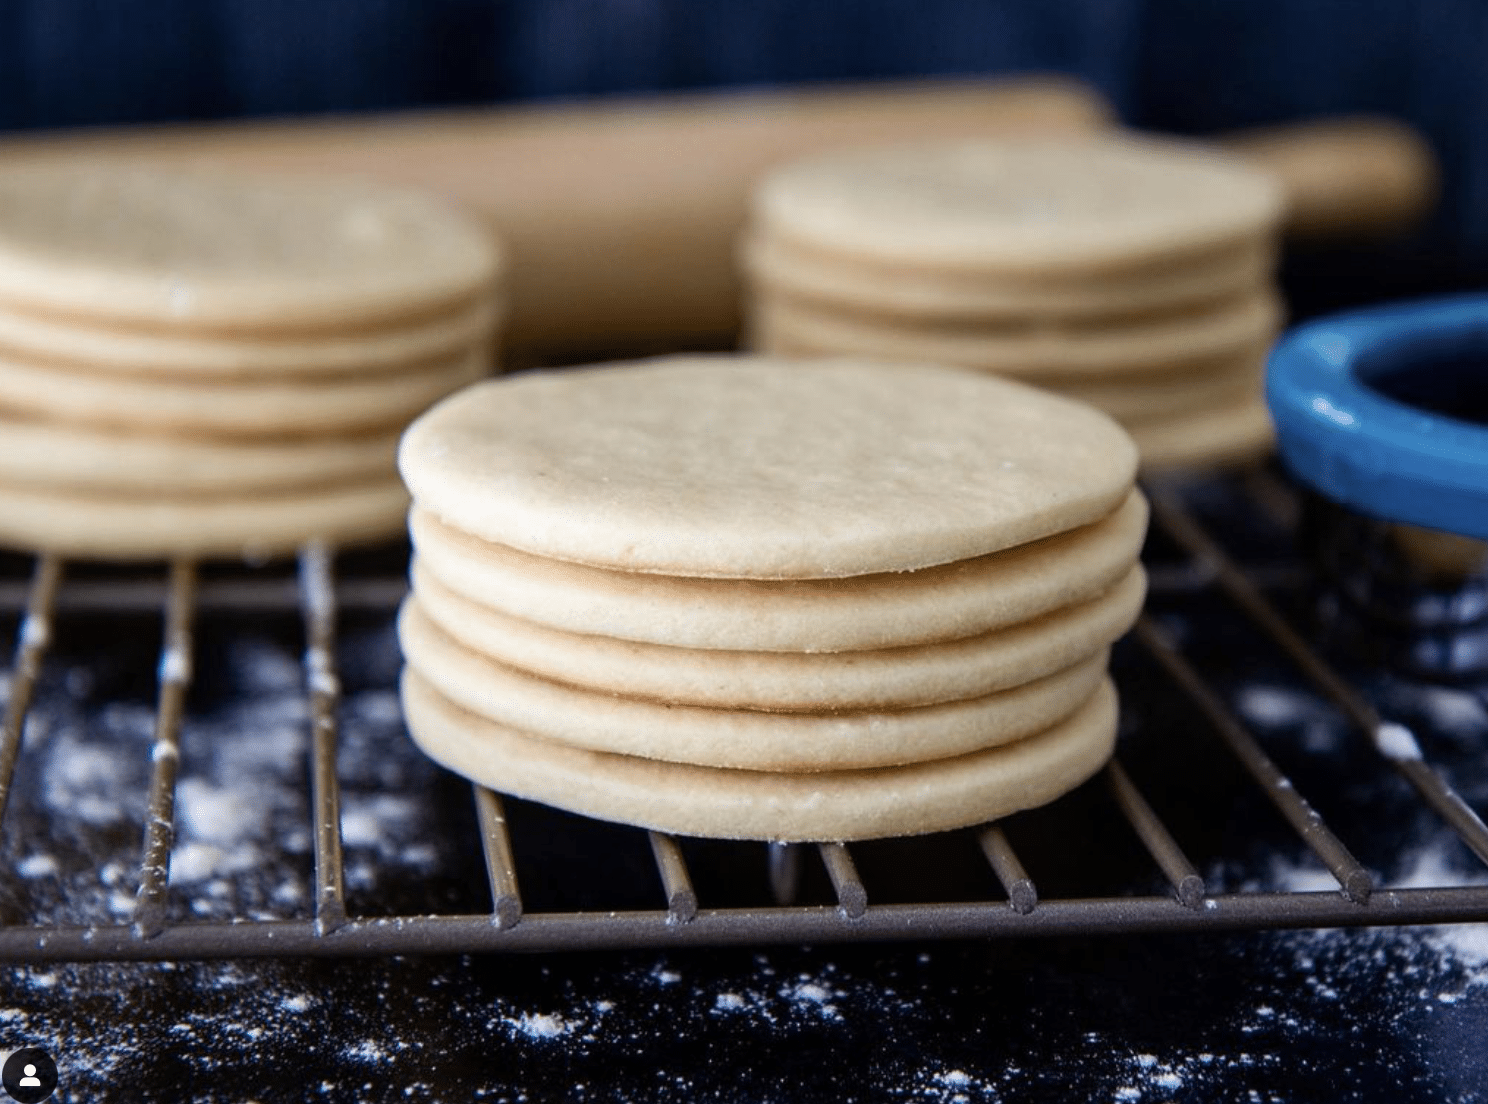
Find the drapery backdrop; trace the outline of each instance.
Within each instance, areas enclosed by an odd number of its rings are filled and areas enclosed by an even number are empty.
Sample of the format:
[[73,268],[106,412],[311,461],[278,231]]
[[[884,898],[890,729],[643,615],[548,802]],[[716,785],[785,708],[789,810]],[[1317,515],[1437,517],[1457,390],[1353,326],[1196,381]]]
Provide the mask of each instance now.
[[1130,124],[1191,134],[1339,112],[1377,111],[1406,120],[1425,132],[1443,157],[1447,185],[1433,239],[1474,271],[1488,272],[1488,6],[1484,0],[136,0],[3,0],[0,4],[0,129],[15,129],[386,109],[825,79],[991,73],[1043,68],[1075,74],[1098,86]]

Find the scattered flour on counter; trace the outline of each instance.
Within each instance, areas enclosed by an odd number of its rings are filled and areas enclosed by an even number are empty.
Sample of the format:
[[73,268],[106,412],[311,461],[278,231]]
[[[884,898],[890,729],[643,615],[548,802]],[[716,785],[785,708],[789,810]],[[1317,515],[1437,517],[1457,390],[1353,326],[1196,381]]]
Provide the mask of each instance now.
[[227,866],[230,860],[239,864],[238,870],[249,868],[252,864],[245,849],[229,855],[213,844],[194,842],[178,843],[172,853],[169,876],[172,885],[194,885],[212,879]]
[[417,801],[405,794],[349,791],[343,794],[341,817],[342,841],[347,848],[364,848],[372,851],[380,862],[414,866],[432,866],[438,857],[435,849],[424,837],[418,826],[421,808]]
[[795,983],[784,986],[779,990],[780,996],[798,1009],[814,1011],[825,1019],[840,1019],[839,1007],[833,1002],[845,994],[805,975],[801,975]]
[[505,1021],[517,1032],[531,1039],[553,1039],[561,1037],[574,1030],[575,1025],[557,1015],[551,1014],[523,1014],[514,1018],[509,1018]]
[[1392,884],[1400,888],[1419,888],[1461,885],[1488,885],[1488,869],[1480,866],[1466,871],[1451,860],[1450,837],[1444,835],[1426,844],[1409,857],[1409,865]]
[[1422,759],[1422,753],[1414,735],[1408,727],[1395,722],[1386,722],[1378,725],[1373,735],[1376,746],[1383,755],[1390,759],[1398,761]]
[[24,878],[39,878],[55,876],[59,873],[60,869],[59,865],[54,857],[48,854],[37,853],[28,856],[20,861],[15,868],[17,874]]
[[[215,691],[188,706],[180,732],[179,773],[175,795],[175,835],[170,863],[171,915],[177,921],[306,916],[312,900],[308,855],[313,841],[307,782],[311,718],[295,636],[221,635],[204,626],[197,639],[196,672]],[[101,701],[90,698],[95,681],[86,662],[67,667],[54,658],[42,680],[30,715],[8,825],[24,824],[25,834],[11,833],[23,849],[0,858],[28,882],[25,910],[33,923],[118,923],[132,914],[155,727],[154,699]],[[405,742],[396,691],[389,689],[397,653],[391,624],[342,640],[351,686],[342,704],[339,760],[348,887],[407,908],[384,893],[391,880],[407,883],[406,897],[427,893],[410,876],[433,873],[441,861],[431,820],[436,814],[423,783],[434,769]]]
[[1344,720],[1320,698],[1291,688],[1256,683],[1241,687],[1236,693],[1235,704],[1241,715],[1252,724],[1267,729],[1300,729],[1302,745],[1309,753],[1321,754],[1338,749],[1347,727]]
[[1341,887],[1337,879],[1314,857],[1309,855],[1299,860],[1283,856],[1272,856],[1269,861],[1267,874],[1264,878],[1250,879],[1241,888],[1246,891],[1319,892],[1339,892]]
[[347,1057],[353,1060],[370,1063],[379,1063],[387,1061],[391,1055],[374,1039],[365,1039],[346,1050]]
[[1280,727],[1297,723],[1319,715],[1322,706],[1312,697],[1289,688],[1255,684],[1243,687],[1237,694],[1237,703],[1241,712],[1254,723],[1274,727]]
[[1472,971],[1466,982],[1473,986],[1488,986],[1488,923],[1435,926],[1427,930],[1426,939],[1445,959],[1454,960]]
[[[146,774],[142,768],[131,769],[126,749],[114,744],[94,743],[83,738],[83,718],[50,718],[61,723],[45,747],[44,800],[50,809],[66,812],[70,819],[95,828],[138,820],[144,809],[143,794],[138,785]],[[145,729],[135,734],[141,742],[152,738],[148,720]],[[27,728],[42,727],[34,723]]]
[[400,724],[402,715],[400,698],[396,690],[363,690],[347,701],[348,709],[364,722],[372,724],[387,725]]
[[1488,708],[1477,694],[1465,690],[1423,685],[1410,687],[1410,691],[1420,702],[1433,727],[1438,730],[1456,736],[1480,737],[1488,733]]
[[243,785],[217,786],[200,777],[185,777],[178,782],[176,793],[177,824],[182,838],[233,846],[250,837],[258,825],[262,809],[260,797]]

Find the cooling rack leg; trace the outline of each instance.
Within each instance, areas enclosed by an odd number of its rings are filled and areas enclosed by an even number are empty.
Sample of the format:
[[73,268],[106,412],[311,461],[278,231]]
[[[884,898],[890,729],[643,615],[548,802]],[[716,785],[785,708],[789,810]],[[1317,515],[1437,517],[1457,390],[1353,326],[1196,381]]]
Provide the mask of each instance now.
[[1149,853],[1168,879],[1181,903],[1188,908],[1199,908],[1207,893],[1206,886],[1169,831],[1139,791],[1122,765],[1113,759],[1106,769],[1106,778],[1117,805]]
[[497,927],[504,930],[514,927],[522,918],[522,904],[517,883],[513,853],[502,804],[498,795],[482,786],[474,785],[473,790],[492,901],[492,917]]
[[849,919],[857,919],[863,916],[867,907],[867,893],[848,850],[843,843],[823,843],[818,845],[820,853],[837,896],[841,912]]
[[666,897],[670,923],[689,923],[696,918],[698,910],[698,900],[679,846],[672,837],[652,831],[648,835]]
[[25,723],[46,650],[51,640],[54,608],[62,574],[62,562],[53,556],[42,556],[36,561],[17,643],[8,700],[0,730],[0,822],[3,822]]
[[323,934],[336,930],[346,922],[339,791],[336,769],[340,684],[335,665],[336,596],[331,553],[325,546],[314,542],[301,550],[299,568],[300,598],[307,642],[304,664],[312,721],[311,788],[313,826],[316,929]]
[[779,906],[789,906],[795,902],[799,888],[801,848],[797,845],[771,841],[767,846],[768,875],[773,899]]
[[1008,896],[1010,907],[1019,914],[1028,915],[1036,909],[1038,897],[1035,883],[1030,879],[1001,827],[995,823],[986,826],[978,833],[978,841],[984,854]]
[[153,938],[165,928],[170,854],[174,838],[175,791],[180,757],[179,735],[186,693],[191,679],[192,634],[197,584],[196,565],[189,561],[176,561],[171,564],[169,588],[166,601],[164,642],[159,663],[158,700],[151,758],[153,762],[138,891],[133,914],[134,933],[141,938]]

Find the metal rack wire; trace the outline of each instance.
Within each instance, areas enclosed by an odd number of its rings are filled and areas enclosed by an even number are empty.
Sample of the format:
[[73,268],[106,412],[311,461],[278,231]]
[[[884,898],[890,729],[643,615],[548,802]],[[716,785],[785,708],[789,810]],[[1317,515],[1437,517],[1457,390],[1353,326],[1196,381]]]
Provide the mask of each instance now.
[[[1299,892],[1215,892],[1119,758],[1097,780],[1167,887],[1167,893],[1044,897],[1000,823],[982,826],[974,838],[1004,897],[975,901],[904,903],[871,897],[848,845],[828,843],[814,847],[836,902],[816,905],[784,905],[808,849],[771,845],[767,863],[778,903],[762,907],[711,907],[699,895],[680,842],[655,831],[648,836],[662,893],[654,909],[611,911],[602,900],[581,911],[529,911],[518,886],[511,831],[500,795],[473,787],[477,829],[491,907],[484,913],[359,917],[348,914],[336,763],[340,685],[335,663],[337,614],[348,607],[390,613],[404,589],[401,577],[337,581],[331,551],[312,545],[301,552],[297,579],[202,581],[189,561],[172,564],[165,590],[148,804],[133,914],[127,924],[53,926],[21,921],[0,925],[0,958],[20,961],[537,951],[668,946],[1222,930],[1488,921],[1488,884],[1382,889],[1153,615],[1142,617],[1134,639],[1178,692],[1192,703],[1233,758],[1337,882],[1337,889]],[[304,632],[304,681],[311,726],[308,769],[314,869],[313,913],[296,919],[170,922],[166,908],[183,708],[192,677],[193,624],[200,609],[259,610],[297,605]],[[1257,584],[1173,491],[1149,488],[1155,528],[1182,549],[1184,563],[1154,576],[1154,594],[1169,589],[1216,591],[1253,625],[1364,735],[1379,755],[1483,863],[1488,864],[1488,828],[1400,727],[1389,722],[1287,622]],[[23,610],[0,740],[0,822],[4,817],[25,724],[59,607],[115,614],[160,608],[160,588],[146,581],[82,579],[64,584],[64,564],[45,555],[35,561],[29,584],[0,584],[0,606]],[[1258,473],[1255,494],[1286,499],[1286,488]]]

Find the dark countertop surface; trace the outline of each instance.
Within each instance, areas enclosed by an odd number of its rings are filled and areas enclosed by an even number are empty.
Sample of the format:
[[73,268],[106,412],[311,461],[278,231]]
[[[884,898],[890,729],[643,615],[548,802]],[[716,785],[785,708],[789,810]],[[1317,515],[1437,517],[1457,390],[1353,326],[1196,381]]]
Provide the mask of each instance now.
[[1477,931],[1369,931],[1011,943],[372,961],[303,961],[13,967],[0,971],[0,1026],[9,1041],[45,1044],[59,1063],[66,1100],[531,1100],[768,1101],[772,1100],[1477,1101],[1488,1091],[1488,933]]
[[[689,1100],[1488,1100],[1488,923],[1445,927],[771,947],[448,957],[10,965],[0,967],[0,1049],[44,1045],[60,1065],[62,1100]],[[126,923],[133,903],[152,733],[159,614],[99,618],[63,611],[28,728],[0,848],[0,914],[10,923]],[[311,889],[306,762],[309,728],[294,615],[203,613],[198,626],[193,691],[183,735],[171,896],[171,921],[305,916]],[[1488,872],[1295,674],[1207,596],[1156,585],[1149,608],[1384,886],[1484,885]],[[414,753],[403,734],[392,680],[399,661],[387,611],[344,613],[340,761],[348,907],[357,916],[477,913],[489,908],[467,788]],[[1124,709],[1122,756],[1215,891],[1337,889],[1221,754],[1138,650],[1124,645],[1114,662]],[[644,836],[515,802],[508,806],[527,909],[657,908],[658,886]],[[1084,790],[1044,814],[1024,814],[1008,830],[1044,895],[1162,891],[1146,860]],[[1354,672],[1381,710],[1408,725],[1475,809],[1488,806],[1488,706],[1482,693]],[[954,835],[936,851],[854,848],[873,901],[886,881],[910,900],[996,895],[988,872],[955,859]],[[1309,585],[1290,556],[1278,566],[1264,518],[1243,515],[1234,480],[1189,496],[1202,516],[1227,519],[1239,550],[1290,611],[1304,617]],[[689,856],[704,908],[749,899],[766,880],[760,845],[695,845]],[[1175,562],[1158,539],[1147,556],[1157,578]],[[802,884],[806,900],[831,900],[819,870]]]

